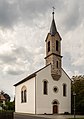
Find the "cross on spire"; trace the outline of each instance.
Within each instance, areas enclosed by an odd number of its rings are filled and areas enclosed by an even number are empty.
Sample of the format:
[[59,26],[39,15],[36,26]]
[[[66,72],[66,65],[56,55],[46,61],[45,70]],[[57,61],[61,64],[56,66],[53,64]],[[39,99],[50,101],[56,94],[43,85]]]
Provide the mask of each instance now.
[[52,11],[53,17],[54,20],[54,11],[55,7],[53,5],[52,9],[53,7],[53,13]]
[[55,7],[51,7],[53,8],[52,16],[52,18],[53,16],[51,25],[50,29],[50,33],[53,37],[55,35],[57,31],[54,18],[54,11]]
[[53,7],[53,13],[55,8],[53,5],[52,9]]

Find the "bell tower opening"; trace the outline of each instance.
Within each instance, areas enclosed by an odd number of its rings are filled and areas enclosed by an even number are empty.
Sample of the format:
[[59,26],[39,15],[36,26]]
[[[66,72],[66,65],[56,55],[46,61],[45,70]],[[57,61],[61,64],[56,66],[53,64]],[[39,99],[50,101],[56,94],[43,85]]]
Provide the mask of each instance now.
[[48,53],[50,50],[50,41],[48,41]]
[[58,45],[59,43],[56,39],[56,51],[58,51],[59,47]]
[[61,51],[61,40],[62,40],[57,30],[54,18],[54,10],[53,8],[52,17],[52,21],[50,29],[50,32],[49,32],[45,41],[46,43],[46,55],[45,59],[46,61],[46,65],[51,64],[51,76],[52,76],[54,80],[59,80],[61,76],[61,63],[62,65],[61,61],[62,63],[61,58],[62,60]]

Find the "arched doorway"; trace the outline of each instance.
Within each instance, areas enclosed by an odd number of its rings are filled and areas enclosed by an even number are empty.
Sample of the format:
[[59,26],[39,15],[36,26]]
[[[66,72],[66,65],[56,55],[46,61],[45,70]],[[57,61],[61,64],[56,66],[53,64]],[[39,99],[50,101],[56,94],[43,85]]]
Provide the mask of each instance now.
[[54,100],[53,103],[53,114],[58,114],[58,104],[59,104],[57,100]]
[[58,105],[53,105],[53,114],[58,114]]

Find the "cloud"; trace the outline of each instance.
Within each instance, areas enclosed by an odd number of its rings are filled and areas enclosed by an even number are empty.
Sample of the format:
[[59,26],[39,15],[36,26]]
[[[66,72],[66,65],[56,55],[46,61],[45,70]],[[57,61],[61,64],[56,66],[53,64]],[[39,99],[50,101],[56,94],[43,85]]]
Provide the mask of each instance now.
[[79,26],[82,22],[84,19],[84,15],[83,11],[84,1],[82,0],[79,1],[75,0],[74,1],[72,0],[68,1],[70,0],[65,0],[63,4],[65,5],[63,7],[61,13],[59,13],[57,14],[61,23],[61,24],[63,28],[64,31],[65,29],[65,32],[72,30],[75,30],[77,26]]
[[46,19],[46,14],[48,14],[50,10],[51,12],[52,10],[52,6],[56,6],[55,7],[57,11],[61,10],[62,11],[63,6],[64,8],[64,2],[60,0],[45,0],[47,1],[43,0],[38,1],[40,0],[11,0],[13,1],[9,0],[1,0],[0,3],[0,26],[3,28],[11,28],[15,26],[16,26],[21,23],[26,24],[30,26],[34,25],[38,22],[37,21],[40,23],[45,17]]
[[1,44],[0,51],[0,69],[3,73],[13,75],[20,75],[26,72],[31,72],[37,70],[43,66],[43,60],[42,60],[44,56],[44,53],[42,53],[43,48],[41,45],[38,49],[38,47],[33,50],[30,50],[24,46],[25,47],[17,45],[13,44],[12,44],[8,42],[9,43],[6,43],[2,45]]
[[[60,29],[62,26],[62,32],[76,29],[77,26],[83,21],[84,15],[83,11],[84,1],[82,0],[79,1],[75,0],[64,0],[66,1],[60,0],[42,0],[11,0],[1,0],[0,3],[0,24],[1,28],[14,28],[14,26],[18,26],[19,24],[23,24],[27,25],[31,27],[33,27],[33,25],[36,25],[38,28],[41,24],[41,27],[46,27],[46,25],[47,24],[51,21],[50,16],[47,15],[51,14],[48,12],[52,12],[52,6],[54,6],[56,10],[56,20],[58,24],[57,23],[58,27],[60,24]],[[42,25],[42,20],[43,22],[45,18],[46,23],[45,23],[43,24]]]
[[8,65],[5,66],[3,70],[3,72],[8,73],[6,74],[16,75],[20,75],[26,71],[23,70],[25,69],[21,67],[23,66],[19,66],[15,64],[14,66]]
[[84,49],[83,51],[84,47],[83,45],[84,43],[84,39],[83,41],[84,37],[83,33],[84,29],[84,22],[80,22],[75,28],[76,29],[68,30],[67,31],[67,32],[63,34],[62,47],[62,52],[63,54],[61,55],[65,56],[63,58],[63,65],[66,70],[67,68],[66,72],[68,72],[69,69],[69,73],[70,71],[73,72],[69,74],[71,74],[75,75],[78,71],[78,76],[79,74],[79,73],[83,75],[84,67]]
[[[38,0],[33,1],[31,0],[32,1],[28,0],[12,0],[14,1],[6,0],[1,0],[0,3],[0,26],[3,28],[10,28],[17,25],[17,24],[21,22],[25,24],[26,23],[30,25],[30,23],[34,23],[35,20],[33,19],[38,19],[39,15],[41,18],[41,14],[43,17],[43,13],[46,13],[47,8],[48,7],[47,2],[49,3],[48,0],[44,2],[44,0],[42,1],[43,0],[38,1]],[[47,7],[45,6],[46,3]]]
[[68,29],[69,30],[74,29],[76,25],[80,25],[79,24],[83,19],[84,15],[83,11],[84,1],[82,0],[78,1],[76,0],[72,1],[74,0],[69,1],[65,0],[66,1],[60,0],[45,0],[47,1],[43,0],[14,0],[10,1],[12,0],[1,0],[0,3],[0,26],[5,28],[9,28],[15,26],[13,25],[18,25],[16,24],[23,22],[21,23],[27,24],[32,26],[36,21],[40,21],[40,20],[44,19],[45,15],[49,13],[51,8],[51,12],[52,10],[52,6],[54,6],[55,7],[57,12],[56,13],[59,19],[60,18],[61,18],[62,15],[62,23],[63,23],[66,30]]
[[[63,63],[63,67],[67,73],[71,76],[76,74],[83,74],[84,68],[84,37],[83,33],[84,29],[84,11],[83,13],[84,5],[84,1],[82,0],[76,1],[78,0],[26,0],[0,0],[0,79],[2,80],[0,86],[1,88],[6,89],[10,91],[11,90],[6,88],[9,84],[11,88],[13,84],[17,82],[17,78],[19,80],[21,80],[23,76],[24,79],[26,76],[42,67],[43,67],[44,63],[45,51],[45,40],[50,28],[52,17],[52,6],[56,7],[55,8],[55,19],[58,32],[60,33],[63,39],[62,42],[62,47]],[[10,79],[12,79],[11,84],[10,84]],[[3,76],[4,77],[4,84],[3,82]]]
[[0,52],[0,67],[3,72],[8,73],[14,75],[19,75],[23,73],[27,70],[28,66],[30,66],[31,61],[32,63],[32,58],[34,58],[29,56],[31,55],[29,51],[28,53],[28,50],[24,47],[19,47],[15,45],[8,44],[4,44],[0,49],[1,49]]
[[[18,15],[18,9],[16,8],[18,8],[16,3],[14,2],[15,1],[11,2],[8,0],[0,0],[0,26],[5,28],[9,28],[16,24],[18,20],[19,16]],[[15,11],[16,9],[16,13]]]
[[[64,60],[63,62],[65,67],[66,66],[68,68],[70,65],[76,67],[82,65],[83,61],[83,44],[82,40],[84,38],[82,35],[81,30],[83,31],[83,25],[84,27],[83,20],[83,15],[84,17],[83,10],[83,6],[84,2],[82,0],[80,1],[73,0],[69,1],[65,0],[66,1],[58,0],[52,0],[54,1],[48,0],[22,0],[10,0],[4,1],[6,0],[1,0],[0,3],[0,23],[4,28],[8,28],[8,29],[15,26],[17,28],[12,32],[3,33],[6,34],[4,37],[2,33],[0,31],[2,40],[0,40],[2,44],[2,45],[6,51],[3,51],[3,52],[0,56],[1,61],[0,62],[2,64],[8,64],[8,66],[5,71],[7,72],[8,69],[12,69],[9,67],[15,64],[14,63],[19,66],[20,64],[18,63],[22,63],[24,65],[23,68],[24,70],[26,65],[24,64],[31,64],[32,62],[36,65],[42,64],[43,66],[42,61],[44,60],[39,61],[44,54],[45,51],[44,50],[43,41],[41,41],[45,38],[43,36],[47,35],[48,31],[48,27],[46,29],[46,23],[47,25],[47,26],[50,25],[51,21],[51,17],[49,16],[50,8],[52,12],[52,10],[53,2],[56,9],[56,17],[57,24],[61,29],[58,30],[58,32],[61,31],[63,35],[62,34],[63,40],[64,38],[63,45]],[[11,48],[9,44],[9,51],[8,48],[8,44],[6,48],[6,43],[4,42],[8,42],[8,39],[12,44],[16,44],[17,46],[12,47]],[[81,34],[80,35],[78,38],[77,33]],[[66,63],[64,63],[66,61],[69,65],[66,65]],[[20,25],[23,28],[21,29],[20,30]],[[34,50],[32,51],[32,46]],[[70,44],[69,47],[67,44]],[[33,64],[32,67],[31,69],[33,69]],[[79,56],[81,57],[79,60]],[[62,31],[65,30],[66,32]],[[71,66],[70,69],[72,70]],[[19,43],[20,45],[20,46],[18,45]],[[45,17],[45,22],[44,20]],[[81,43],[79,40],[80,39]],[[78,51],[81,50],[80,52]],[[14,69],[13,72],[15,69],[14,67]],[[6,11],[5,9],[6,7]],[[25,49],[26,47],[26,51]]]

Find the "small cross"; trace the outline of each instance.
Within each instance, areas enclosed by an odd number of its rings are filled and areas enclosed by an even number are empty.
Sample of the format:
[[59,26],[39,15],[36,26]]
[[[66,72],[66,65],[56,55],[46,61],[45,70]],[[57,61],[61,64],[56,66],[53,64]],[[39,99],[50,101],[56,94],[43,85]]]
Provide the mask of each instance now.
[[55,8],[53,5],[52,9],[53,7],[53,13]]

